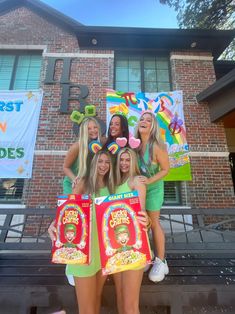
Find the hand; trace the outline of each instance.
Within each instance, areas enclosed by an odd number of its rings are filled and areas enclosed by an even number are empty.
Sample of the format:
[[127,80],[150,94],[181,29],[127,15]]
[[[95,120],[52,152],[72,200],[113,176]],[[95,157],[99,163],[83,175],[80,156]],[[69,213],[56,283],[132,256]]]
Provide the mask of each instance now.
[[151,224],[151,221],[149,216],[148,216],[147,212],[142,210],[143,211],[139,211],[137,217],[138,222],[142,225],[144,226],[144,229],[146,232]]
[[53,220],[48,229],[48,231],[50,238],[52,242],[56,240],[56,231],[55,224],[55,220]]
[[72,182],[72,189],[76,186],[80,179],[78,176],[76,177],[75,178]]
[[139,176],[137,177],[139,181],[140,182],[146,185],[149,183],[149,178],[148,178],[144,176]]

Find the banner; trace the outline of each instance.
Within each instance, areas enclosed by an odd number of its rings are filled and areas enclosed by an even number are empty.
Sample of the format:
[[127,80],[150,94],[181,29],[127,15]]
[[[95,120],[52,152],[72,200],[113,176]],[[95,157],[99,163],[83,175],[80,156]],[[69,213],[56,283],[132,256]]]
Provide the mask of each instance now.
[[31,178],[32,174],[33,157],[39,118],[42,101],[42,91],[4,91],[0,93],[0,178]]
[[170,163],[170,173],[163,179],[166,181],[184,181],[192,179],[191,174],[189,155],[189,148],[186,139],[186,133],[183,109],[183,98],[182,91],[178,91],[155,93],[145,93],[141,92],[137,93],[129,92],[120,92],[109,89],[106,94],[107,116],[107,126],[109,123],[112,115],[116,113],[120,113],[126,116],[128,120],[129,130],[132,134],[135,134],[135,128],[141,114],[144,110],[150,110],[154,113],[159,124],[162,137],[167,146]]

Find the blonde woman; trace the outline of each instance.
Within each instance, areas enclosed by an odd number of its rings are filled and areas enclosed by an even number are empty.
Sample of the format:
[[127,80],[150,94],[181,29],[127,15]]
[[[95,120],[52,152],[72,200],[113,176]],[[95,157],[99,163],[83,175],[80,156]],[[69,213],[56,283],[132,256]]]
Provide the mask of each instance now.
[[89,117],[90,118],[85,118],[82,122],[80,126],[78,141],[71,146],[65,157],[63,165],[63,170],[66,176],[63,181],[63,194],[72,194],[72,187],[75,183],[77,177],[82,178],[87,174],[87,168],[88,170],[91,159],[90,153],[88,147],[90,141],[95,140],[100,141],[101,133],[100,126],[96,119]]
[[[145,208],[146,189],[145,185],[138,180],[138,176],[140,173],[137,164],[136,154],[132,149],[128,148],[124,148],[119,151],[117,158],[116,175],[116,193],[123,193],[128,192],[134,190],[138,191],[142,211],[138,215],[139,222],[143,224],[146,228],[150,224],[150,220],[146,213]],[[124,271],[119,273],[113,274],[115,285],[117,298],[118,314],[139,314],[139,297],[144,268],[139,268],[141,269]]]
[[[99,314],[100,312],[101,296],[104,284],[107,276],[102,275],[101,270],[100,254],[98,240],[98,236],[96,220],[95,207],[93,202],[92,212],[91,251],[91,263],[88,265],[66,265],[66,276],[73,276],[74,280],[77,299],[79,310],[79,314]],[[90,175],[84,178],[79,180],[73,190],[73,194],[91,194],[92,198],[102,196],[106,196],[114,192],[113,174],[111,158],[109,152],[105,151],[98,151],[93,158],[90,167]],[[55,222],[54,220],[48,230],[51,239],[54,240],[55,235],[54,234],[56,230],[54,226]]]
[[162,206],[164,198],[164,184],[162,179],[166,176],[169,170],[169,160],[166,148],[161,138],[160,131],[155,115],[150,111],[145,111],[140,117],[137,127],[137,138],[141,139],[141,144],[138,150],[138,162],[141,174],[139,180],[146,185],[147,189],[146,196],[146,210],[152,221],[152,227],[151,225],[156,256],[154,264],[149,273],[149,279],[154,282],[159,282],[163,280],[165,276],[169,271],[167,263],[165,259],[165,235],[160,223],[160,210]]

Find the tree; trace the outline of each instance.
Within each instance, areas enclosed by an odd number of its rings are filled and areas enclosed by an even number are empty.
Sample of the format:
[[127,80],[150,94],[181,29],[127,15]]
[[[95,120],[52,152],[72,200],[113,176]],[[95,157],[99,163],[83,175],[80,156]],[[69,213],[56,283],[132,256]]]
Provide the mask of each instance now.
[[[179,24],[180,28],[191,28],[214,29],[231,29],[235,28],[235,0],[159,0],[161,4],[166,4],[174,8],[177,13],[177,17]],[[235,52],[235,42],[234,40],[223,55],[223,58],[230,59],[235,59],[234,50]]]

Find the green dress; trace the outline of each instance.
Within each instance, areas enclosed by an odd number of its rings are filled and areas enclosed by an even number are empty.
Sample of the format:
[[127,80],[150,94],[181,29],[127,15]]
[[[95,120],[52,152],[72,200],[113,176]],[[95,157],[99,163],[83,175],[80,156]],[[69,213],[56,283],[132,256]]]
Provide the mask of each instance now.
[[[160,211],[161,208],[164,200],[164,184],[163,180],[159,180],[147,185],[146,196],[146,210],[151,211]],[[150,163],[149,150],[149,144],[147,144],[146,147],[143,157],[138,156],[138,163],[141,174],[149,178],[150,177],[154,176],[158,171],[159,173],[159,165],[157,164]]]
[[[128,181],[130,180],[126,180],[124,183],[116,187],[116,189],[115,193],[118,194],[124,193],[132,191],[132,190],[129,186]],[[120,248],[120,251],[127,250],[133,247],[129,247],[127,246],[124,248]],[[141,266],[137,268],[134,270],[139,270],[144,268],[145,267]]]
[[[63,194],[72,194],[72,183],[71,179],[67,176],[65,176],[63,182]],[[77,176],[78,170],[78,161],[76,158],[76,161],[72,164],[71,169],[74,175]]]
[[[66,276],[71,275],[77,277],[90,277],[95,275],[101,269],[100,252],[99,247],[98,236],[96,219],[95,206],[93,202],[92,209],[92,221],[91,236],[92,234],[91,241],[91,263],[88,265],[67,265],[66,268]],[[98,195],[95,196],[107,196],[110,194],[107,187],[103,187],[105,188],[100,189]]]

